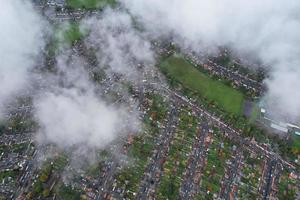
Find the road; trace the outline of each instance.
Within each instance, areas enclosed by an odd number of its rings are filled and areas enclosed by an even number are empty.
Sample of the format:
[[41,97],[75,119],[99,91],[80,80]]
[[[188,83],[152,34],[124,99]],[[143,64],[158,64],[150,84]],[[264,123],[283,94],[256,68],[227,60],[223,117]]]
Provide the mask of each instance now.
[[208,145],[205,145],[205,139],[209,132],[209,127],[207,123],[202,122],[200,126],[199,127],[199,132],[196,137],[195,140],[192,151],[189,156],[188,164],[184,173],[184,176],[183,181],[180,188],[180,195],[181,199],[194,199],[195,195],[198,193],[199,189],[199,184],[201,176],[202,173],[205,166],[205,161],[207,157],[207,151]]
[[139,189],[137,197],[137,199],[144,200],[148,199],[150,197],[155,197],[155,193],[158,186],[160,182],[160,179],[162,171],[163,164],[168,154],[170,144],[174,136],[176,128],[178,121],[178,114],[179,114],[176,108],[172,108],[171,113],[170,111],[168,123],[165,129],[161,132],[159,136],[156,140],[155,144],[157,144],[156,148],[153,153],[150,159],[150,162],[147,167],[144,173],[144,177],[142,179]]
[[230,199],[230,196],[235,196],[236,190],[238,186],[240,177],[241,175],[241,171],[243,160],[243,145],[240,146],[235,149],[237,150],[231,150],[233,151],[233,155],[231,159],[227,161],[227,164],[224,176],[223,176],[221,184],[221,190],[219,196],[220,199]]
[[212,73],[224,78],[228,79],[236,83],[240,86],[242,86],[246,88],[246,89],[250,89],[259,93],[262,91],[262,83],[259,82],[247,76],[241,74],[237,71],[232,70],[227,67],[222,66],[216,63],[212,60],[203,55],[201,55],[195,56],[197,55],[190,53],[186,53],[185,56],[191,63],[197,67],[199,66],[203,67],[207,70],[211,71]]
[[236,140],[241,142],[243,144],[249,149],[254,151],[262,155],[269,157],[273,157],[279,160],[279,162],[283,164],[283,165],[288,168],[295,169],[297,168],[292,164],[284,160],[277,154],[263,146],[251,141],[244,138],[242,133],[236,130],[229,125],[224,122],[219,118],[210,113],[202,108],[201,108],[195,104],[185,97],[170,89],[165,87],[165,91],[169,96],[171,100],[180,102],[182,104],[188,106],[192,108],[194,112],[198,113],[202,116],[206,118],[208,120],[213,124],[220,128],[220,129],[228,134],[231,134],[231,137],[236,139]]

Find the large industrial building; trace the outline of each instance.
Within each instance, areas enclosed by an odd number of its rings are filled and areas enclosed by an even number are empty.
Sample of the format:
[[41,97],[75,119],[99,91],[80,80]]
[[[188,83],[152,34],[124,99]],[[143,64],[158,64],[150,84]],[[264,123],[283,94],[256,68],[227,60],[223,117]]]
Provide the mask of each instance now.
[[260,114],[260,118],[262,123],[271,128],[275,130],[280,132],[294,134],[300,136],[300,126],[294,123],[288,122],[284,122],[273,118],[269,111],[268,110],[265,105],[264,100],[262,100],[259,102]]

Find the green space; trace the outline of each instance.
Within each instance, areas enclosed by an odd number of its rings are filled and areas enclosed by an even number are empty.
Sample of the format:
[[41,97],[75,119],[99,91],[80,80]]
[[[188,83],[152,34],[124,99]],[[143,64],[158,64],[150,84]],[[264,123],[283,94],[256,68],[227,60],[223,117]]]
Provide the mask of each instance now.
[[117,2],[114,0],[67,0],[66,3],[68,8],[73,9],[101,9],[108,5],[113,5]]
[[259,180],[262,174],[263,160],[259,157],[256,155],[252,155],[248,152],[244,152],[244,156],[245,160],[244,165],[242,171],[242,175],[240,184],[238,187],[238,191],[237,196],[238,194],[239,199],[257,199],[259,196],[258,192]]
[[117,184],[116,186],[117,188],[121,188],[125,190],[124,197],[128,199],[134,199],[134,193],[138,191],[140,181],[143,176],[146,167],[148,163],[148,159],[151,155],[152,151],[154,148],[155,133],[156,134],[158,133],[148,132],[152,128],[148,127],[147,128],[147,132],[152,135],[148,135],[138,136],[134,138],[134,142],[130,148],[128,154],[130,159],[131,158],[133,162],[133,164],[125,167],[119,172],[118,172],[116,176],[117,180]]
[[[64,169],[68,162],[68,158],[66,154],[62,152],[54,157],[53,158],[49,158],[45,161],[43,163],[40,170],[39,169],[38,177],[34,182],[31,193],[28,193],[29,199],[33,199],[38,197],[41,196],[45,198],[49,196],[51,194],[55,194],[65,198],[61,198],[63,199],[75,199],[69,194],[70,188],[65,187],[62,183],[57,184],[55,181],[60,175],[60,174]],[[55,190],[50,190],[51,184],[55,184]]]
[[294,154],[292,155],[298,156],[300,153],[300,136],[298,136],[294,134],[293,133],[291,140],[292,140],[291,145],[291,152]]
[[251,122],[255,122],[255,120],[259,117],[260,113],[260,109],[258,105],[256,104],[255,103],[252,109],[251,116],[250,114],[249,121]]
[[54,32],[53,37],[51,43],[49,43],[48,48],[48,52],[49,56],[53,56],[58,53],[58,51],[64,48],[65,47],[69,47],[75,44],[83,38],[88,34],[88,30],[82,30],[79,23],[75,22],[71,22],[69,23],[61,23],[54,26]]
[[71,186],[67,186],[62,183],[60,185],[59,183],[57,187],[56,188],[57,192],[56,192],[58,197],[61,199],[66,200],[80,200],[81,198],[81,196],[83,192],[80,190],[73,189]]
[[0,154],[4,152],[16,153],[20,153],[21,154],[25,152],[28,148],[29,146],[29,150],[32,149],[33,145],[31,142],[31,144],[27,143],[20,143],[18,144],[13,144],[9,146],[10,145],[0,145]]
[[87,176],[91,176],[91,177],[95,178],[99,177],[99,174],[102,169],[104,165],[104,161],[100,161],[98,162],[97,162],[93,164],[90,165],[90,167],[89,165],[85,171],[85,173]]
[[[221,80],[216,79],[198,69],[191,64],[180,55],[174,55],[174,56],[163,58],[159,67],[163,73],[167,76],[167,79],[172,88],[178,91],[188,98],[192,99],[201,107],[219,117],[227,123],[232,125],[236,129],[243,133],[245,137],[253,138],[254,137],[257,142],[268,142],[266,133],[254,123],[258,112],[257,108],[254,105],[250,118],[248,118],[243,115],[244,107],[246,100],[242,92],[239,91],[226,84]],[[272,144],[278,143],[283,140],[271,136]],[[282,149],[288,145],[281,145]]]
[[21,154],[22,153],[28,148],[29,144],[30,143],[22,143],[18,144],[14,144],[11,149],[12,149],[12,152],[15,153],[20,153]]
[[68,46],[72,45],[77,41],[79,41],[83,36],[84,38],[85,33],[82,33],[81,29],[80,31],[80,26],[79,24],[75,22],[72,22],[68,24],[61,24],[56,26],[54,32],[54,39],[53,44],[50,49],[55,51],[60,48],[66,45]]
[[5,152],[9,152],[10,149],[9,146],[5,145],[0,145],[0,154],[4,153]]
[[6,123],[4,121],[0,120],[0,135],[4,134],[4,133],[6,129]]
[[215,130],[215,132],[212,137],[212,142],[210,146],[209,147],[206,166],[205,166],[201,182],[201,188],[204,192],[203,195],[205,195],[206,199],[213,199],[213,194],[217,195],[219,193],[220,189],[220,183],[223,176],[225,172],[226,161],[230,158],[231,154],[231,150],[233,146],[233,143],[229,140],[224,138],[224,139],[219,135],[219,131],[217,129],[217,134]]
[[212,58],[216,63],[230,69],[234,71],[238,71],[241,74],[247,76],[252,79],[259,81],[263,81],[265,79],[265,75],[263,71],[264,70],[260,68],[256,69],[250,66],[246,66],[235,63],[233,59],[232,60],[232,55],[229,53],[225,53],[227,54],[223,54],[223,56],[217,58]]
[[277,194],[279,199],[291,200],[296,199],[297,199],[297,192],[300,190],[296,187],[299,186],[300,182],[295,179],[289,177],[289,175],[288,171],[284,170],[283,174],[282,175],[279,180],[278,191],[278,193]]
[[[234,81],[227,78],[221,75],[216,74],[205,68],[204,66],[196,64],[193,60],[188,57],[186,57],[186,60],[196,68],[196,69],[205,74],[214,80],[217,80],[230,87],[234,88],[240,92],[246,97],[253,100],[261,95],[259,93],[258,91],[250,90],[245,87],[242,85],[237,85]],[[236,69],[233,69],[230,67],[229,66],[230,70],[236,71],[240,71],[241,72],[240,68]],[[222,64],[220,64],[226,67],[227,67],[226,65]],[[246,75],[249,77],[250,75],[251,74]]]
[[21,133],[31,131],[37,127],[37,123],[34,120],[32,116],[16,115],[15,115],[8,119],[8,120],[5,125],[2,125],[6,127],[2,127],[4,131],[15,133]]
[[125,167],[117,173],[116,178],[117,178],[116,187],[124,189],[124,198],[129,199],[134,199],[134,193],[138,192],[140,182],[143,176],[146,167],[148,163],[148,158],[151,157],[153,151],[155,147],[155,140],[159,132],[159,128],[164,122],[167,116],[166,114],[168,109],[168,106],[163,97],[153,94],[146,94],[147,98],[147,102],[144,102],[150,107],[144,120],[143,134],[140,134],[134,137],[134,141],[129,147],[128,155],[130,159],[132,159],[133,164]]
[[17,170],[11,170],[9,171],[4,171],[0,172],[0,179],[1,183],[4,179],[6,179],[10,177],[14,180],[16,179],[19,174],[19,171]]
[[30,196],[31,199],[40,196],[47,197],[49,194],[50,193],[49,188],[50,187],[47,183],[49,180],[51,175],[53,174],[52,171],[53,168],[50,162],[46,161],[47,162],[44,162],[40,170],[38,175],[38,179],[36,179],[33,185],[32,192],[27,195]]
[[227,112],[232,113],[236,115],[242,115],[243,109],[244,97],[242,93],[216,80],[211,79],[211,78],[198,70],[181,56],[176,55],[170,57],[163,61],[160,65],[161,70],[171,79],[178,81],[188,88],[198,93],[209,101],[215,104],[219,107],[223,109]]
[[163,174],[159,188],[158,193],[157,199],[179,199],[179,193],[182,177],[186,167],[188,159],[188,156],[192,149],[193,141],[195,138],[197,130],[197,121],[196,117],[188,114],[191,111],[184,109],[179,115],[180,122],[173,141],[170,147],[169,154],[164,164],[163,169]]
[[80,40],[83,35],[80,30],[79,24],[75,23],[71,23],[68,27],[63,34],[63,36],[66,42],[70,44],[75,43],[73,42]]
[[69,161],[68,158],[67,154],[63,153],[61,153],[61,154],[55,157],[52,162],[53,162],[53,170],[58,172],[62,172],[67,165]]

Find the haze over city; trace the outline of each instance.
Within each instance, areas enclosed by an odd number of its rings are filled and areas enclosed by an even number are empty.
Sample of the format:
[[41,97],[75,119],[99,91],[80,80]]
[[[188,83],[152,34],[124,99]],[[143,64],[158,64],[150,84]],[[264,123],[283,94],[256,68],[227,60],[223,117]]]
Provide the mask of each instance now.
[[2,7],[0,14],[0,59],[0,126],[1,136],[0,179],[0,199],[286,199],[298,199],[300,194],[300,82],[300,46],[300,1],[285,2],[280,0],[225,0],[221,2],[214,0],[88,0],[29,0],[0,0]]

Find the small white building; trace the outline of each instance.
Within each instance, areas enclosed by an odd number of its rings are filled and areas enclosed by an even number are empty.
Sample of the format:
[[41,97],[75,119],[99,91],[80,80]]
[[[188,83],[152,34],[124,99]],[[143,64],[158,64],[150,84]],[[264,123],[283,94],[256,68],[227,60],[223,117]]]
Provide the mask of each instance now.
[[65,0],[47,0],[47,5],[53,6],[64,7],[65,5]]

